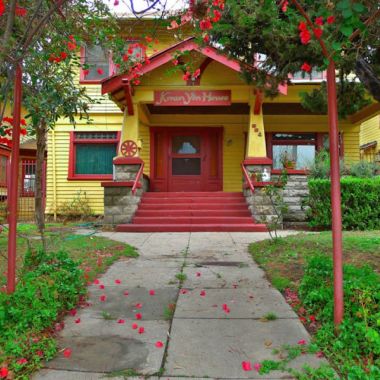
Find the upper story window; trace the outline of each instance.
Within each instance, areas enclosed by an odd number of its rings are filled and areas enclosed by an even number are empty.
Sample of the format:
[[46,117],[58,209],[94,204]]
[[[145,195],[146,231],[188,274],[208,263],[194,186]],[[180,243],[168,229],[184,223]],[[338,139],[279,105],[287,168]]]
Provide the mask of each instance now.
[[8,160],[6,156],[0,155],[0,185],[1,187],[5,187],[6,185],[7,164]]
[[81,63],[86,67],[81,69],[81,76],[80,78],[82,82],[99,82],[113,74],[113,66],[111,58],[109,53],[105,49],[98,45],[91,46],[86,46],[81,49]]

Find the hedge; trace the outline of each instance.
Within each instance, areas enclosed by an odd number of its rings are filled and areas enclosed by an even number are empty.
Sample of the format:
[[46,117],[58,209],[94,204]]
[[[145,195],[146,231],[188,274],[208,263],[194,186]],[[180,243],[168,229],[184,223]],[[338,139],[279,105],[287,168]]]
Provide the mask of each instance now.
[[[358,230],[375,229],[380,229],[380,177],[366,178],[342,177],[341,182],[342,208],[342,220],[343,228],[347,230],[354,229]],[[307,202],[308,207],[307,214],[309,218],[309,225],[312,227],[327,228],[331,228],[331,217],[330,180],[324,179],[309,179],[308,183],[309,191],[309,196]]]

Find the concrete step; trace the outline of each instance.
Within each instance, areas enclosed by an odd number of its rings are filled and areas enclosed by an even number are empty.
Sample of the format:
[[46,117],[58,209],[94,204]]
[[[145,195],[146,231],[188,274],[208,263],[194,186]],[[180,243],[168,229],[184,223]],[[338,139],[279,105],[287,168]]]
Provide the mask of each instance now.
[[116,229],[117,232],[267,232],[267,227],[263,224],[257,224],[252,223],[248,224],[181,224],[122,224],[117,226]]

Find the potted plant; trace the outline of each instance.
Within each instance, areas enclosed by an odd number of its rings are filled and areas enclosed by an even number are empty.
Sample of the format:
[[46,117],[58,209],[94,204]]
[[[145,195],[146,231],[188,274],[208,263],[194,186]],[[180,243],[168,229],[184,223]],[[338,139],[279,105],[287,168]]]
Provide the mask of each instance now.
[[261,182],[262,180],[262,173],[260,172],[253,172],[251,175],[251,181],[254,182]]
[[290,154],[286,151],[281,154],[281,158],[280,160],[282,164],[285,169],[295,169],[296,165],[296,162]]

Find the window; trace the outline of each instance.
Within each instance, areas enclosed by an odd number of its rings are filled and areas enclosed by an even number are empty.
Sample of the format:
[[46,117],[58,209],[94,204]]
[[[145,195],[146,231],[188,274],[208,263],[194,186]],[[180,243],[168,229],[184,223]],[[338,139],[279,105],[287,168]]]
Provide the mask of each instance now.
[[[328,150],[329,137],[327,133],[267,133],[267,143],[268,155],[273,159],[273,169],[282,169],[286,166],[288,169],[305,170],[314,162],[315,156],[318,151],[323,149]],[[343,155],[343,150],[342,135],[340,135],[340,154]]]
[[69,172],[69,179],[95,179],[99,180],[104,179],[112,179],[113,169],[113,159],[117,154],[118,144],[120,136],[120,132],[71,132],[70,143]]
[[6,185],[7,164],[7,157],[2,155],[0,155],[0,187],[5,187]]
[[36,166],[36,162],[35,160],[23,159],[21,164],[22,166],[22,196],[26,197],[29,196],[34,196],[35,192],[35,186]]
[[97,83],[113,74],[113,67],[112,62],[110,58],[110,54],[104,49],[98,45],[92,46],[86,46],[81,49],[81,54],[82,58],[81,61],[82,65],[86,65],[86,69],[81,69],[81,74],[80,78],[82,82],[92,82]]

